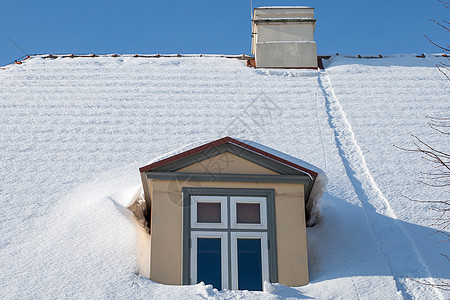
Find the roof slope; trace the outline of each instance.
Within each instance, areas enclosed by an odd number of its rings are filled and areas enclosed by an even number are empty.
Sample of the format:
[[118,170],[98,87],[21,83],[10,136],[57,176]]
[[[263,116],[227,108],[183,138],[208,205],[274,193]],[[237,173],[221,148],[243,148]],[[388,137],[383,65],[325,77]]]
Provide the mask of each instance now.
[[[326,71],[304,70],[258,70],[247,68],[240,60],[212,57],[190,58],[136,58],[129,56],[43,59],[35,56],[20,65],[8,66],[0,70],[0,157],[2,167],[0,173],[0,257],[4,272],[0,272],[0,299],[27,297],[48,298],[97,296],[124,298],[218,296],[212,289],[200,285],[195,287],[173,287],[158,285],[135,275],[135,242],[137,234],[123,205],[135,191],[127,192],[139,185],[139,168],[152,158],[198,140],[213,140],[225,135],[251,140],[323,168],[330,179],[323,201],[323,221],[308,231],[311,284],[303,288],[291,289],[278,286],[267,287],[269,295],[295,295],[321,298],[398,297],[447,298],[404,277],[440,279],[450,277],[438,254],[446,252],[443,244],[434,244],[428,220],[434,215],[417,203],[405,202],[403,194],[439,198],[442,194],[414,184],[418,170],[427,166],[412,155],[395,150],[391,144],[409,145],[411,132],[420,135],[439,146],[449,146],[425,127],[426,115],[439,116],[448,109],[450,89],[434,66],[438,59],[409,56],[369,60],[335,57],[328,61]],[[226,297],[258,297],[258,293],[227,291],[218,294]]]

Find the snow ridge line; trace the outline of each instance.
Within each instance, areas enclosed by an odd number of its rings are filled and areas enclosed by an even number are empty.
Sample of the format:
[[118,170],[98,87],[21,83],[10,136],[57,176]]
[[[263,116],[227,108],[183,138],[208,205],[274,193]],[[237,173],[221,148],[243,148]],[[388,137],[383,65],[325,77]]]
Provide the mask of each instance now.
[[322,152],[324,159],[324,171],[326,175],[328,172],[328,161],[325,150],[325,143],[323,139],[323,132],[321,124],[319,115],[319,111],[321,104],[319,101],[319,96],[321,99],[321,95],[319,95],[319,90],[317,90],[315,95],[316,103],[315,108],[317,124],[319,130]]
[[[390,204],[377,185],[367,166],[365,158],[360,147],[357,142],[355,135],[342,107],[334,92],[330,78],[325,70],[321,70],[318,75],[318,82],[325,99],[326,112],[328,116],[328,122],[334,133],[336,145],[348,176],[357,196],[360,200],[373,237],[395,281],[397,288],[405,298],[415,298],[423,293],[425,287],[407,277],[424,278],[429,282],[434,283],[428,268],[409,233],[405,229],[396,215]],[[427,295],[433,294],[437,299],[444,299],[439,290],[427,288]],[[398,252],[410,254],[405,258]],[[408,251],[397,251],[403,249]]]

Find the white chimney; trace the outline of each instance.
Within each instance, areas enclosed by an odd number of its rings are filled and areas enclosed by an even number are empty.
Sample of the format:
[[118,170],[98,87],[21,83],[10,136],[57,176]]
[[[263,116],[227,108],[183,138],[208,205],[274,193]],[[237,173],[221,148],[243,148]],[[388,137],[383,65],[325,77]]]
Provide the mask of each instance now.
[[252,52],[255,56],[256,68],[318,68],[317,55],[317,46],[314,40],[314,32],[316,19],[314,19],[314,9],[310,7],[299,6],[293,7],[286,6],[284,7],[259,7],[254,9],[252,24]]

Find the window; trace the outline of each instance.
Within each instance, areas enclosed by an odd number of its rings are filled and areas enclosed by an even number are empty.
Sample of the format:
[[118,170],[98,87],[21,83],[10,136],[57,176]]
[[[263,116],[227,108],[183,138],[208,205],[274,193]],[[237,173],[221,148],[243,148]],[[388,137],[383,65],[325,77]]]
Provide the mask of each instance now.
[[192,221],[191,222],[191,228],[227,228],[227,217],[226,213],[227,209],[227,196],[214,196],[192,195],[190,201],[190,205],[192,209],[191,214]]
[[259,189],[205,189],[183,188],[183,201],[184,205],[183,220],[183,284],[194,284],[202,281],[206,284],[210,284],[219,289],[235,289],[262,290],[264,281],[277,282],[274,195],[273,190]]
[[268,260],[266,247],[263,245],[268,245],[267,238],[267,233],[261,232],[231,232],[231,250],[234,255],[231,255],[232,277],[232,289],[262,290],[264,281],[269,281],[268,264],[265,264]]
[[260,203],[237,203],[236,206],[236,223],[241,224],[260,224],[261,222]]
[[221,207],[223,205],[219,202],[220,203],[211,202],[213,203],[203,202],[198,202],[197,205],[197,216],[196,220],[197,224],[202,223],[220,223],[222,222],[221,215]]
[[232,212],[230,215],[231,219],[231,227],[237,229],[267,229],[267,220],[266,197],[248,196],[232,196],[230,197]]
[[198,232],[192,232],[191,241],[192,245],[191,258],[192,263],[191,274],[191,278],[195,278],[197,282],[203,281],[208,284],[212,284],[217,289],[228,289],[228,268],[226,258],[228,255],[228,246],[226,233],[222,232],[196,231]]

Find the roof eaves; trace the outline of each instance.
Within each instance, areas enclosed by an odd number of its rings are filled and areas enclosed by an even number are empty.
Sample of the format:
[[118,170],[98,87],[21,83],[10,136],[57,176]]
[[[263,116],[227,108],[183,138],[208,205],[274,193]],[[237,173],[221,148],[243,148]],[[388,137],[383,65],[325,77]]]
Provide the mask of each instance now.
[[170,163],[182,158],[201,152],[221,145],[226,143],[228,137],[225,137],[208,143],[177,154],[158,161],[142,167],[139,169],[140,173],[150,171],[154,169]]

